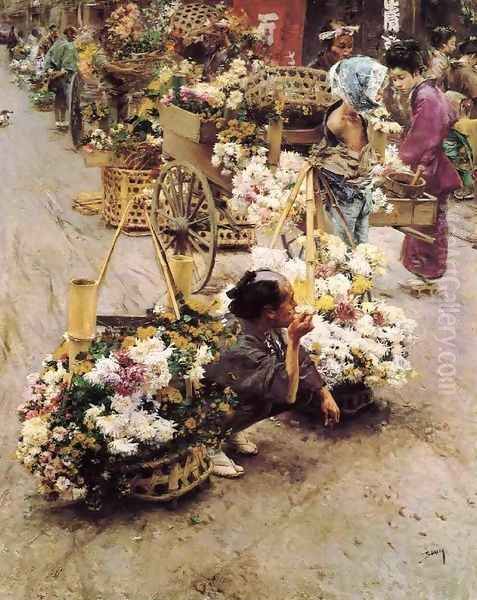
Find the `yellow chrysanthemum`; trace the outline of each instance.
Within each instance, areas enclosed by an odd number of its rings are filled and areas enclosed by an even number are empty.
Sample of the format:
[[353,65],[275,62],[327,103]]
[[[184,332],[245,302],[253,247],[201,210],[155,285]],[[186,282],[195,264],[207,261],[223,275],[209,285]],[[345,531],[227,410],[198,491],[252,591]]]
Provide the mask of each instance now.
[[139,327],[137,331],[137,336],[140,340],[144,340],[154,336],[157,332],[157,328],[153,327],[154,326],[150,326],[148,327]]
[[358,275],[353,278],[352,288],[351,286],[351,292],[356,295],[362,295],[373,287],[372,281],[368,278],[361,275]]
[[125,350],[126,350],[135,345],[136,341],[136,338],[133,336],[126,336],[123,340],[121,344],[121,348]]
[[335,307],[335,300],[331,295],[327,294],[320,297],[320,298],[315,301],[315,308],[319,311],[324,312],[328,312],[332,311]]

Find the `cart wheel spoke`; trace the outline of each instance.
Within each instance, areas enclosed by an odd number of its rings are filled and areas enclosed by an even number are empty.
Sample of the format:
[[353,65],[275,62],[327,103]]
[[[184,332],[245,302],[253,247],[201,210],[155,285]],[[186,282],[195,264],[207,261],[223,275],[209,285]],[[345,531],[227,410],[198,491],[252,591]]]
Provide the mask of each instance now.
[[194,190],[196,183],[196,179],[195,174],[192,174],[190,179],[188,183],[188,189],[187,193],[185,211],[186,209],[186,216],[189,217],[192,208],[191,204],[194,192]]
[[193,209],[193,210],[189,218],[190,221],[193,221],[196,216],[198,212],[200,207],[204,204],[204,201],[206,201],[206,197],[202,194],[199,198],[199,200]]

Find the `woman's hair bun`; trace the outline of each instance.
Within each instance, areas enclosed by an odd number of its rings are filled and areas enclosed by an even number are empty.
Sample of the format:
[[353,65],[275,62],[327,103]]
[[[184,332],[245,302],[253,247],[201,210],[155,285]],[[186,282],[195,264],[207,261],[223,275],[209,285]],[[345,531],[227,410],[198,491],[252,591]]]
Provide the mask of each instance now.
[[255,280],[256,276],[256,271],[246,271],[235,287],[226,292],[226,294],[230,299],[234,299],[238,298],[244,289],[247,285]]

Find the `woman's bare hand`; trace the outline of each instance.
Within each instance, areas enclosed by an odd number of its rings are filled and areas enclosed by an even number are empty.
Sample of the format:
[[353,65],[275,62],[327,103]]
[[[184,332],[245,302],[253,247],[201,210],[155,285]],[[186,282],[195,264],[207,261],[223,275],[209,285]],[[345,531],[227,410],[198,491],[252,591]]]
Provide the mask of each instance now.
[[304,313],[296,315],[291,323],[288,328],[288,337],[290,341],[294,343],[298,343],[300,339],[313,330],[312,315]]

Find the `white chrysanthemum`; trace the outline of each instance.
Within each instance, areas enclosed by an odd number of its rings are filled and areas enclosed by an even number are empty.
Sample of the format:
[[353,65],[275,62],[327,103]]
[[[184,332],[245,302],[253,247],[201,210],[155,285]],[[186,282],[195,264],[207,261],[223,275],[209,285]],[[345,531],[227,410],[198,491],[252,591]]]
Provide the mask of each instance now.
[[116,439],[124,437],[128,423],[128,416],[124,414],[110,414],[112,415],[98,416],[96,419],[97,428],[102,432],[104,436]]
[[371,266],[365,257],[361,255],[353,254],[348,262],[348,266],[352,273],[362,275],[368,277],[372,275],[372,268]]
[[355,327],[359,334],[366,337],[370,337],[376,334],[376,327],[372,318],[370,315],[364,315],[358,319],[355,324]]
[[114,385],[120,383],[120,378],[119,374],[120,366],[115,357],[110,358],[104,357],[97,361],[93,369],[84,376],[87,381],[93,384],[100,385]]
[[258,246],[252,247],[252,268],[255,270],[266,268],[274,271],[281,272],[287,261],[286,251],[282,249],[274,249]]
[[61,493],[65,492],[66,491],[71,488],[73,484],[72,483],[69,479],[63,476],[61,476],[56,479],[55,484],[55,488]]
[[152,424],[152,426],[156,433],[155,442],[165,444],[172,440],[176,430],[176,424],[172,421],[167,420],[161,417],[156,417]]
[[345,275],[339,273],[327,279],[327,284],[330,294],[334,296],[339,296],[346,295],[351,287],[352,283]]
[[49,431],[47,423],[47,419],[43,416],[38,416],[24,422],[21,430],[22,444],[26,447],[39,447],[48,441]]
[[306,281],[306,262],[298,258],[294,258],[294,259],[287,261],[281,271],[280,271],[292,284],[298,281]]
[[244,97],[242,92],[238,90],[233,90],[230,94],[227,99],[226,106],[232,110],[236,110],[241,104],[243,100]]
[[123,396],[117,393],[113,398],[111,402],[111,410],[112,410],[118,413],[129,413],[137,409],[142,397],[142,390],[130,396]]
[[139,447],[138,443],[133,442],[126,438],[120,438],[109,442],[108,447],[109,452],[114,455],[132,456],[137,454]]
[[90,405],[90,408],[85,411],[83,421],[86,427],[90,429],[94,428],[96,425],[96,421],[97,417],[103,414],[105,409],[104,403],[100,405]]
[[328,255],[331,261],[342,262],[345,258],[348,251],[348,246],[339,237],[329,234],[326,237],[325,247]]

